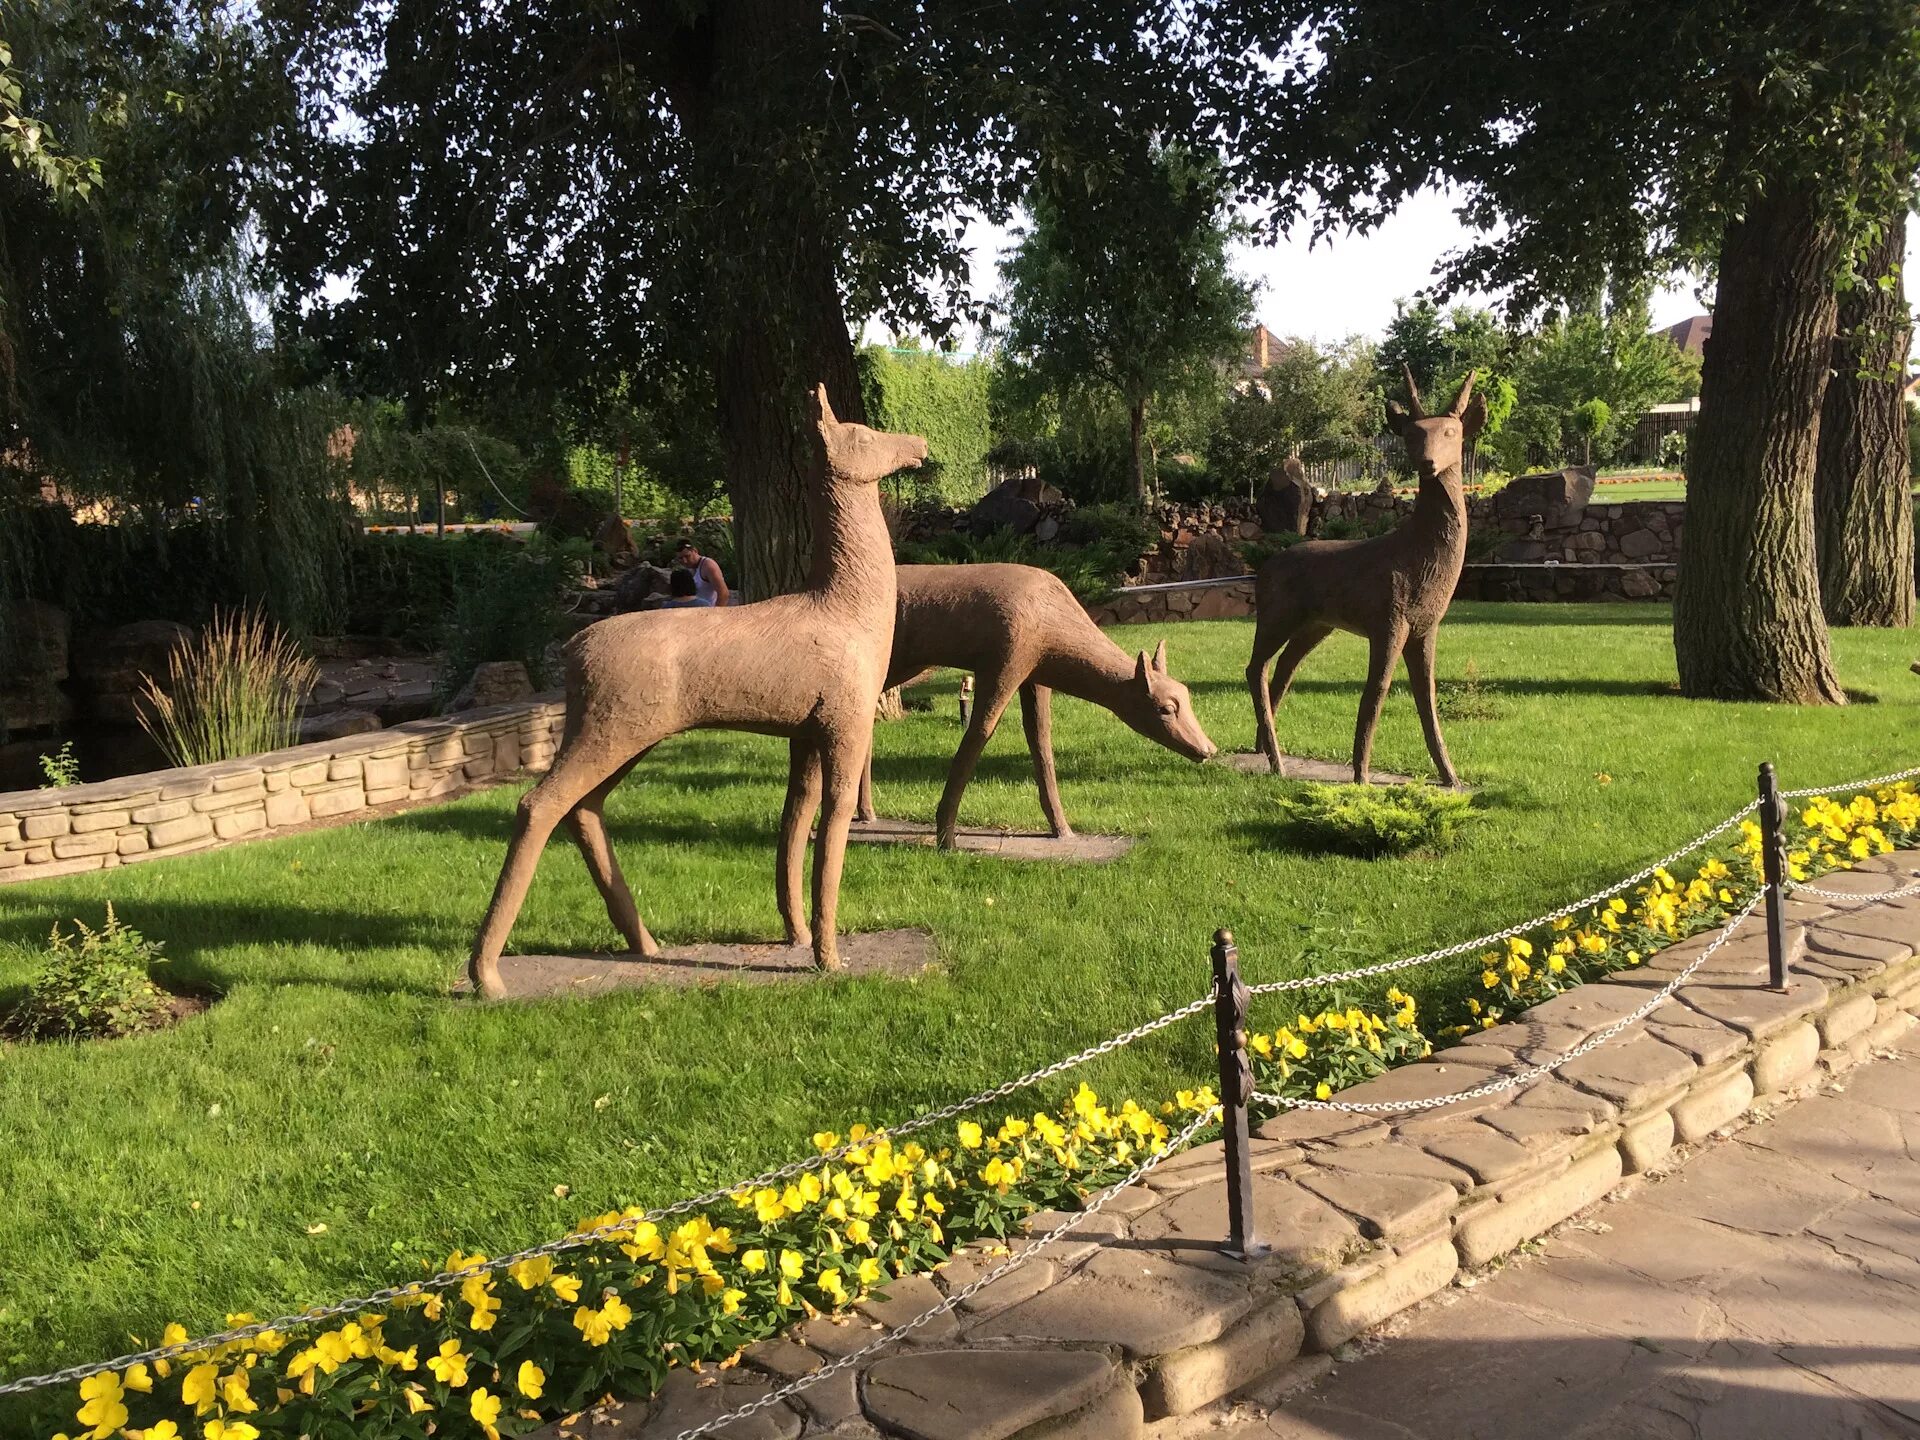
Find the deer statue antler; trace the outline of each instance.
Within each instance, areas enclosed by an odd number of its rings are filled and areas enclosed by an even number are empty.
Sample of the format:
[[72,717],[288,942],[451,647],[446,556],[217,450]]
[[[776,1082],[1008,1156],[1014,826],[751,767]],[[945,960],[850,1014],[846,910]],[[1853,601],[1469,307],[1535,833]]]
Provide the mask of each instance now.
[[1448,413],[1455,417],[1463,416],[1472,394],[1478,370],[1469,370],[1456,399]]
[[1410,411],[1412,417],[1416,419],[1428,418],[1428,413],[1424,407],[1409,365],[1403,362],[1403,372],[1408,392]]

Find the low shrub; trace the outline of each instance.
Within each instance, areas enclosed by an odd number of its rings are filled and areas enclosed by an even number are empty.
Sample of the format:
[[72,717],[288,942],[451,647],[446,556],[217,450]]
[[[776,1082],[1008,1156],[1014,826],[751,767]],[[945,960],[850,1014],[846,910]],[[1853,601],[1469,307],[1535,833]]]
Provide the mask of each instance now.
[[142,694],[141,723],[173,765],[191,766],[263,753],[291,745],[297,739],[299,710],[319,677],[318,666],[258,611],[220,612],[195,638],[170,654],[168,683],[163,687],[148,676]]
[[38,758],[38,764],[45,782],[44,788],[68,788],[79,783],[79,760],[73,749],[73,742],[67,739],[56,750],[42,753]]
[[1401,855],[1418,850],[1436,852],[1452,847],[1462,826],[1475,815],[1470,795],[1420,784],[1387,787],[1308,784],[1297,794],[1280,800],[1282,822],[1313,846],[1367,856]]
[[150,967],[163,961],[161,944],[144,938],[137,930],[118,919],[109,903],[104,924],[98,931],[75,919],[76,934],[69,936],[56,925],[50,934],[46,956],[30,979],[27,994],[12,1016],[11,1027],[30,1039],[116,1038],[152,1028],[169,1012],[168,998],[150,978]]
[[543,537],[462,579],[445,628],[443,662],[436,686],[442,703],[458,693],[481,663],[520,660],[538,689],[557,681],[548,660],[548,649],[563,635],[566,598],[584,567],[585,542],[547,542]]
[[1442,680],[1436,683],[1436,710],[1442,718],[1451,721],[1484,721],[1499,718],[1508,708],[1501,698],[1485,686],[1475,661],[1469,658],[1460,677]]

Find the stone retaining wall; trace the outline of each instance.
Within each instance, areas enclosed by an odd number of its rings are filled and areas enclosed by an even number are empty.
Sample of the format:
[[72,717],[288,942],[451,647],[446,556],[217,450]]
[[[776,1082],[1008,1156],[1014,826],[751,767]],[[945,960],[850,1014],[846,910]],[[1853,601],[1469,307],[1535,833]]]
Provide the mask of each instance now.
[[351,819],[369,809],[440,798],[548,766],[561,736],[565,705],[556,694],[525,702],[403,724],[387,729],[211,765],[147,773],[79,786],[0,793],[0,883],[84,872],[176,855],[324,821]]
[[[1753,1106],[1840,1073],[1911,1028],[1920,1005],[1920,898],[1874,902],[1870,895],[1920,876],[1920,852],[1901,852],[1820,882],[1864,896],[1860,904],[1789,903],[1794,976],[1786,993],[1767,991],[1764,929],[1757,915],[1690,982],[1642,1023],[1546,1077],[1507,1092],[1424,1111],[1374,1117],[1297,1111],[1260,1125],[1253,1146],[1256,1226],[1269,1251],[1244,1262],[1221,1251],[1226,1224],[1222,1147],[1208,1144],[1172,1159],[1051,1248],[896,1345],[723,1433],[772,1437],[989,1437],[998,1440],[1140,1440],[1251,1386],[1266,1395],[1325,1368],[1323,1354],[1573,1216],[1631,1176],[1661,1163],[1677,1143],[1700,1141]],[[677,1368],[652,1402],[606,1407],[539,1435],[665,1440],[869,1343],[1001,1263],[992,1245],[974,1245],[933,1275],[904,1278],[845,1317],[821,1317],[746,1350],[739,1366],[697,1374]],[[1452,1095],[1566,1051],[1636,1008],[1712,943],[1707,933],[1658,952],[1645,968],[1577,988],[1449,1050],[1341,1094],[1351,1102]],[[1037,1233],[1067,1218],[1043,1213],[1026,1222]]]

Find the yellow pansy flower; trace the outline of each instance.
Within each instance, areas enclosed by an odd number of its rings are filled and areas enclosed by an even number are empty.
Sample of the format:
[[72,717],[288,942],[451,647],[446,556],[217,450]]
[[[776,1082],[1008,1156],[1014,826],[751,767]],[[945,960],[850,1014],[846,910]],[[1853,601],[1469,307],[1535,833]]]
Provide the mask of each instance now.
[[429,1357],[426,1364],[437,1380],[451,1388],[462,1388],[467,1384],[469,1357],[462,1352],[458,1339],[448,1339],[442,1343],[436,1356]]
[[575,1275],[561,1274],[554,1276],[548,1283],[558,1298],[569,1303],[577,1302],[581,1285],[581,1279]]
[[490,1440],[499,1440],[499,1433],[496,1426],[502,1407],[501,1399],[482,1387],[474,1390],[470,1396],[469,1405],[470,1415]]
[[530,1399],[541,1398],[547,1374],[531,1360],[526,1360],[520,1365],[516,1377],[517,1388],[522,1395]]
[[89,1377],[80,1383],[79,1393],[83,1403],[75,1416],[81,1424],[90,1427],[94,1440],[104,1440],[128,1422],[128,1412],[124,1402],[124,1389],[120,1377],[110,1372]]
[[181,1402],[193,1408],[196,1415],[203,1415],[213,1408],[216,1400],[218,1377],[218,1367],[211,1363],[202,1363],[191,1368],[182,1379]]
[[225,1421],[217,1419],[207,1422],[203,1430],[204,1440],[259,1440],[260,1432],[255,1426],[243,1421]]

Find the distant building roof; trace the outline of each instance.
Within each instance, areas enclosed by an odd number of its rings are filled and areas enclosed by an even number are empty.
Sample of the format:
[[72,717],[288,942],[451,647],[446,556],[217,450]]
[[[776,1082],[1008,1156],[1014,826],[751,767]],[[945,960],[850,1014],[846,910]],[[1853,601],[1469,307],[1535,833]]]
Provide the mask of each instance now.
[[1277,363],[1291,347],[1273,333],[1263,324],[1257,323],[1250,332],[1247,349],[1243,356],[1241,368],[1245,379],[1258,380],[1270,366]]
[[1702,313],[1665,328],[1661,332],[1681,350],[1695,354],[1701,354],[1712,329],[1712,315]]

